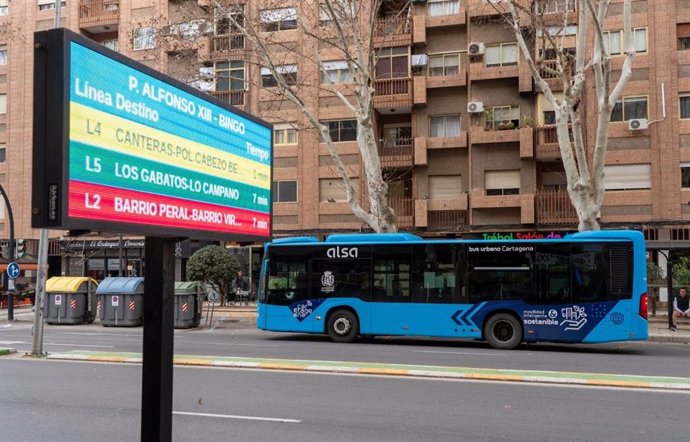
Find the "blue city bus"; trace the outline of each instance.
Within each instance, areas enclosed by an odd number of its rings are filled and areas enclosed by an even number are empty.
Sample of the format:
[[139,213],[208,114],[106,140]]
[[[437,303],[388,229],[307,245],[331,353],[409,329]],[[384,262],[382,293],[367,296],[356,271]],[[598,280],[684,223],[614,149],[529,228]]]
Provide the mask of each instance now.
[[334,234],[321,241],[313,237],[280,238],[266,244],[258,291],[258,328],[271,331],[328,334],[335,342],[350,342],[359,336],[418,336],[485,340],[494,348],[511,349],[524,342],[595,343],[646,339],[648,335],[645,248],[643,235],[636,231],[601,230],[571,234],[559,239],[501,240],[424,239],[408,233],[364,234]]

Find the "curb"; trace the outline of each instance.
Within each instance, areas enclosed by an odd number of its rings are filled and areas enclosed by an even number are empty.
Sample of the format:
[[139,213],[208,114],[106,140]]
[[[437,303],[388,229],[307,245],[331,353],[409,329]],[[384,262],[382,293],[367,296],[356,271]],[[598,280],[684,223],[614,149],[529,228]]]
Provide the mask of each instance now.
[[690,337],[686,336],[675,336],[671,335],[669,336],[659,335],[654,336],[649,336],[647,341],[651,342],[664,343],[689,344],[690,344]]
[[[653,389],[690,391],[690,378],[569,372],[497,369],[487,369],[463,367],[429,366],[330,361],[254,358],[175,355],[173,364],[180,366],[200,366],[253,369],[299,371],[329,373],[339,373],[427,378],[460,379],[569,385],[581,385],[607,387]],[[138,353],[115,353],[80,351],[48,355],[47,359],[62,360],[119,363],[142,363],[142,356]]]
[[0,348],[0,356],[16,353],[16,349],[12,348]]

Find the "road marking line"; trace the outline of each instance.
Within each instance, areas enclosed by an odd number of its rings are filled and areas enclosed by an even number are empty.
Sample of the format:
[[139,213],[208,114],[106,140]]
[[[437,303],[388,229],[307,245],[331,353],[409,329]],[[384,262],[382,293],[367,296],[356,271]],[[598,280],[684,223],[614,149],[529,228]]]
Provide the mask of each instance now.
[[504,357],[509,355],[506,354],[494,354],[490,353],[468,352],[464,352],[442,351],[426,351],[422,350],[424,351],[413,351],[419,353],[443,354],[463,355],[482,356],[499,356]]
[[212,345],[233,346],[254,347],[280,347],[277,345],[255,344],[242,344],[238,343],[218,342],[209,342],[206,344]]
[[82,344],[71,344],[51,343],[47,343],[44,345],[51,346],[58,346],[77,347],[81,347],[100,348],[115,348],[115,346],[96,345]]
[[265,421],[287,423],[301,423],[301,420],[284,418],[275,418],[265,417],[249,416],[229,415],[217,414],[203,413],[189,412],[173,411],[173,414],[190,416],[209,417],[232,419],[248,420]]
[[24,344],[28,344],[28,342],[22,341],[0,341],[0,345],[7,345]]

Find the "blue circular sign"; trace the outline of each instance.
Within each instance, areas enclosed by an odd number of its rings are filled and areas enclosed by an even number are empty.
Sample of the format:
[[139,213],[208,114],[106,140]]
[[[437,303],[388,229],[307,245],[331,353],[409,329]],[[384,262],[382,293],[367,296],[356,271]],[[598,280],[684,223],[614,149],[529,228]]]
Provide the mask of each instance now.
[[7,267],[7,273],[9,277],[13,279],[19,276],[20,272],[20,267],[18,263],[14,262],[10,262]]

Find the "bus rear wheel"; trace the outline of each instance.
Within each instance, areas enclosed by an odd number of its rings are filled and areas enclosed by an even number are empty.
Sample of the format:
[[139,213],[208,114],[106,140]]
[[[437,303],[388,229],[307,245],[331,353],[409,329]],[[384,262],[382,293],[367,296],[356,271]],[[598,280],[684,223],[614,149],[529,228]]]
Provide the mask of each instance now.
[[332,313],[329,317],[327,325],[327,330],[330,337],[334,342],[348,343],[353,341],[359,333],[359,322],[357,317],[351,310],[340,309]]
[[484,327],[484,332],[485,338],[491,347],[498,349],[514,349],[522,342],[523,334],[522,326],[519,321],[515,316],[505,313],[500,313],[490,317]]

